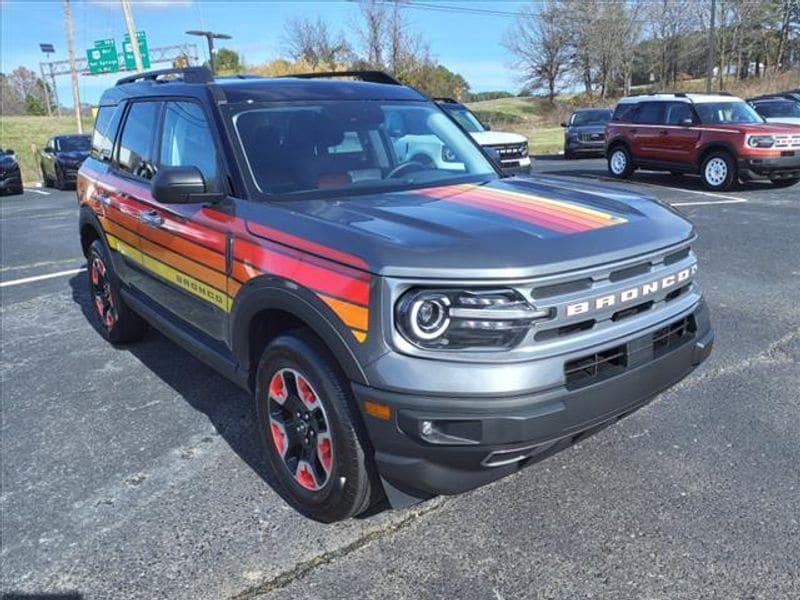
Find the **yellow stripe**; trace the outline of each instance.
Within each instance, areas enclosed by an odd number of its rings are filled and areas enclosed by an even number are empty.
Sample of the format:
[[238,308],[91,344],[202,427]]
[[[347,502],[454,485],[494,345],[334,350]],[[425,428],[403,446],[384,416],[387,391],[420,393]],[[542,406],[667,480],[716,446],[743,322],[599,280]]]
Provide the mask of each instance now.
[[362,343],[366,340],[367,336],[367,333],[353,329],[351,329],[351,331],[358,342]]
[[107,235],[110,246],[125,256],[130,258],[144,267],[181,288],[196,296],[213,304],[226,312],[230,312],[231,300],[226,294],[153,258],[145,254],[113,236]]
[[[626,218],[613,215],[609,213],[564,201],[545,198],[535,195],[521,193],[508,190],[501,190],[492,188],[485,191],[495,194],[503,195],[526,201],[532,201],[540,203],[559,207],[571,211],[582,213],[606,220],[615,223],[622,223],[627,222]],[[473,184],[463,184],[461,187],[467,190],[478,190],[482,188]]]

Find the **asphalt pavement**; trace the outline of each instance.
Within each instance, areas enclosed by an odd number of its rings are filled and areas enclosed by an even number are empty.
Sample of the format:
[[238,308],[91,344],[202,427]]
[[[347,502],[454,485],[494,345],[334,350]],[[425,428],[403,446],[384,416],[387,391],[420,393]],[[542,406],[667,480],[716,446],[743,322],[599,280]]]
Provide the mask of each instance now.
[[85,318],[90,308],[78,239],[76,193],[38,190],[0,198],[2,400],[0,430],[3,593],[69,594],[74,598],[614,598],[800,598],[800,187],[779,190],[757,183],[720,194],[705,192],[696,178],[639,173],[630,182],[607,182],[604,160],[539,159],[534,172],[640,191],[676,207],[692,218],[698,232],[699,278],[711,308],[717,339],[713,355],[695,374],[631,417],[572,448],[501,481],[458,497],[438,498],[403,511],[388,511],[330,526],[308,521],[286,506],[270,486],[271,479],[259,454],[250,397],[154,331],[140,344],[117,348],[106,344]]

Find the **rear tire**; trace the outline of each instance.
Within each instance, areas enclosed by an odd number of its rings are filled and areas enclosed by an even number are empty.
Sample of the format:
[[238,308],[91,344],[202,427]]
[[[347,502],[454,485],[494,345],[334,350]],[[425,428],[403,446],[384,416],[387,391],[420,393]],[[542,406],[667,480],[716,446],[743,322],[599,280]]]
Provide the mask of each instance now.
[[790,187],[800,182],[800,178],[787,178],[785,179],[781,179],[771,180],[773,185],[778,188],[785,188]]
[[55,169],[55,188],[58,190],[66,190],[66,185],[64,179],[62,170],[56,164]]
[[607,159],[608,165],[608,169],[612,176],[619,179],[626,179],[630,177],[635,170],[632,162],[632,158],[627,148],[622,145],[616,145],[610,151]]
[[734,159],[729,153],[722,151],[714,151],[704,158],[700,171],[700,176],[705,188],[714,191],[724,191],[730,189],[737,180],[736,164]]
[[88,259],[88,283],[95,321],[98,329],[105,339],[112,343],[124,343],[136,341],[142,337],[147,329],[147,324],[142,318],[125,304],[120,293],[120,287],[118,278],[113,270],[113,265],[108,252],[101,240],[96,240],[91,244]]
[[45,168],[43,162],[40,166],[42,175],[42,183],[44,187],[49,188],[53,187],[53,183],[46,173]]
[[325,523],[347,519],[366,511],[379,497],[382,490],[373,464],[371,447],[347,379],[329,352],[316,337],[306,331],[298,330],[278,337],[266,347],[258,364],[255,395],[259,435],[270,467],[276,478],[276,490],[288,504],[307,517]]
[[564,159],[567,160],[573,160],[577,157],[576,156],[572,151],[569,151],[565,149],[564,152]]

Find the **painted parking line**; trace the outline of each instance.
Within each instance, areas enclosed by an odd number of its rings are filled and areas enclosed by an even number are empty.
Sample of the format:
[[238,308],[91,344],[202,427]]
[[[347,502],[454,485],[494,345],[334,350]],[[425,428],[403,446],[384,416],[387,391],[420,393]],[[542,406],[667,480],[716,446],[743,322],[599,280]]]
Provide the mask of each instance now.
[[727,200],[704,201],[690,202],[684,202],[678,203],[672,202],[668,203],[672,206],[676,206],[680,207],[685,206],[716,205],[722,205],[744,203],[748,201],[745,199],[729,199]]
[[649,185],[654,185],[661,188],[678,192],[701,195],[708,197],[717,198],[730,201],[743,202],[747,202],[747,200],[737,196],[733,196],[711,192],[696,190],[692,190],[680,188],[676,188],[667,186],[660,186],[656,184],[646,184]]
[[39,189],[29,188],[27,187],[23,189],[28,192],[31,192],[42,195],[51,195],[51,192],[45,191]]
[[26,284],[44,280],[72,275],[85,271],[86,267],[80,267],[82,268],[73,269],[35,276],[13,280],[0,282],[0,288]]

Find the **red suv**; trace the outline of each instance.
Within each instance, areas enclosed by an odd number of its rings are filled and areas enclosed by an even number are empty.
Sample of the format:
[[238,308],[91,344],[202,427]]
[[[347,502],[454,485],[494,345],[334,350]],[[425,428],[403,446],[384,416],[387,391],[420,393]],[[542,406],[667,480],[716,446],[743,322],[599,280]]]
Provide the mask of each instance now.
[[668,171],[674,173],[699,173],[706,187],[712,190],[726,190],[738,180],[768,179],[780,187],[788,187],[800,181],[800,125],[769,124],[746,102],[731,95],[677,94],[652,94],[623,98],[616,107],[612,120],[606,127],[606,146],[609,172],[616,178],[628,178],[636,168]]

